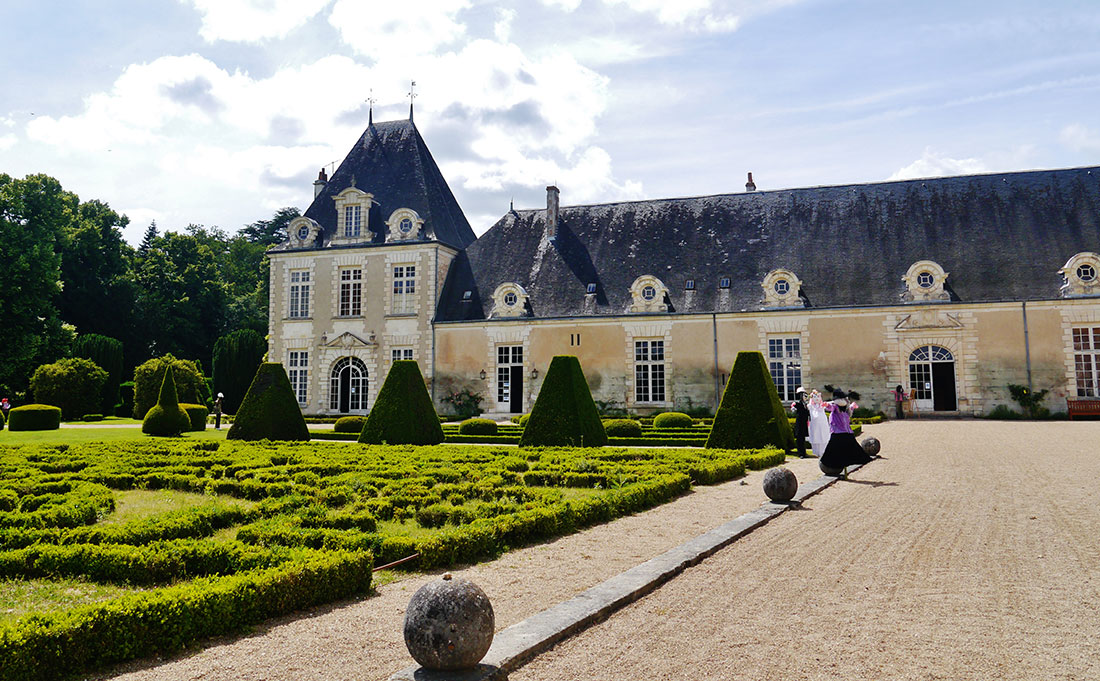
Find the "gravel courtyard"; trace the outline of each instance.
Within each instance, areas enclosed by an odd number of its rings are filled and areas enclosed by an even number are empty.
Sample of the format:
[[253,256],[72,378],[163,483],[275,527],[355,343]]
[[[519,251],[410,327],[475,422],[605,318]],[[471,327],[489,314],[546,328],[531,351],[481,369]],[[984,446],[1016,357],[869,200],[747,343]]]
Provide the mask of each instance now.
[[[654,593],[546,653],[511,675],[513,681],[576,679],[1100,679],[1100,531],[1100,423],[1017,423],[974,421],[884,423],[867,431],[883,440],[885,457],[684,573]],[[431,576],[417,576],[382,587],[375,596],[276,621],[247,636],[209,644],[204,650],[161,663],[135,663],[102,677],[124,681],[244,681],[381,680],[411,663],[400,634],[407,598]],[[548,543],[512,552],[496,561],[452,572],[477,582],[493,600],[498,631],[760,505],[763,500],[759,471],[740,481],[699,489],[670,504]],[[815,459],[787,464],[804,481],[818,476]]]

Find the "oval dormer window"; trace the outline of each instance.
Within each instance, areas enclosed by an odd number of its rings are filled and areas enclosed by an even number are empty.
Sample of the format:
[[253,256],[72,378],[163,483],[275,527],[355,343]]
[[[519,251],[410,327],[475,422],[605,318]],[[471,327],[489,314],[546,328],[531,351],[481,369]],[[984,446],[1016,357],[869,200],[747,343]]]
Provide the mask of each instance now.
[[651,286],[645,286],[642,290],[642,296],[645,300],[649,301],[653,300],[656,296],[656,291],[655,287]]
[[504,297],[504,303],[509,307],[514,307],[517,302],[517,295],[513,292],[507,292]]
[[1076,274],[1079,280],[1083,282],[1091,282],[1097,279],[1097,270],[1090,264],[1082,264],[1076,268]]
[[401,219],[399,223],[399,228],[402,233],[407,234],[412,231],[413,227],[413,222],[411,218],[407,217]]
[[933,274],[927,271],[922,271],[917,276],[917,283],[921,288],[928,289],[934,285],[935,281]]
[[309,233],[309,226],[303,225],[298,228],[297,235],[300,240],[304,240],[308,237]]
[[774,283],[773,287],[777,295],[782,296],[786,295],[790,290],[790,283],[785,279],[779,279]]

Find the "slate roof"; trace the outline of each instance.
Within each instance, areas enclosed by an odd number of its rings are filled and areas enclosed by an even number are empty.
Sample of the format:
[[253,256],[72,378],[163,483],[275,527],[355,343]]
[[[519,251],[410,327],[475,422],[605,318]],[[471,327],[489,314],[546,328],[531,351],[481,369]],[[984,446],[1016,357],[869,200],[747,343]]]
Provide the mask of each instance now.
[[[374,234],[374,243],[384,242],[387,228],[384,222],[398,208],[412,208],[425,221],[422,236],[427,240],[436,240],[461,249],[473,242],[476,238],[465,216],[454,197],[420,134],[410,119],[370,124],[330,178],[324,190],[314,200],[303,215],[318,222],[323,229],[320,246],[328,247],[337,226],[337,216],[333,197],[352,185],[373,195],[378,204],[369,211],[368,227]],[[286,249],[286,243],[272,250]]]
[[[947,285],[953,301],[1013,301],[1058,298],[1061,281],[1057,271],[1078,251],[1100,251],[1100,167],[1061,170],[1021,172],[567,207],[562,207],[558,238],[551,245],[544,236],[546,210],[511,211],[474,243],[453,265],[436,317],[441,321],[486,318],[492,310],[492,293],[501,282],[516,282],[527,290],[533,317],[625,314],[632,302],[629,287],[639,275],[653,274],[668,287],[672,313],[763,309],[762,281],[769,271],[784,267],[800,278],[808,305],[819,308],[898,304],[905,289],[901,278],[916,260],[937,261],[949,274]],[[597,295],[586,305],[586,285],[597,283]],[[686,279],[695,279],[697,291],[689,295],[685,290]],[[730,276],[731,288],[720,292],[719,280]],[[470,301],[461,300],[465,290],[472,291]]]

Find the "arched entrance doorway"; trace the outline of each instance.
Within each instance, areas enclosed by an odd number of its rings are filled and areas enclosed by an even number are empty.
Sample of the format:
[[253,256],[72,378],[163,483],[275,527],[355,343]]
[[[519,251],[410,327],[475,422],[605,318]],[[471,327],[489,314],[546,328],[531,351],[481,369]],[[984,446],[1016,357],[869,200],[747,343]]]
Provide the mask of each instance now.
[[367,408],[368,373],[366,367],[362,361],[353,357],[342,357],[334,363],[330,376],[330,410],[339,413],[365,413]]
[[911,395],[916,409],[927,411],[957,411],[957,396],[954,357],[948,349],[935,345],[917,347],[909,356],[909,374]]

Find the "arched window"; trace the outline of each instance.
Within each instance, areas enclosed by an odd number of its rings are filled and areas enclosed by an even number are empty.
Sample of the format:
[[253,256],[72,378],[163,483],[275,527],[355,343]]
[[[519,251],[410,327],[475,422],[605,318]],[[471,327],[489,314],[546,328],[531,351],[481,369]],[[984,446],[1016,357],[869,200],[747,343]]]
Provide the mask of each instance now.
[[352,413],[365,411],[367,407],[368,374],[366,367],[362,361],[354,357],[342,357],[334,363],[330,376],[330,410],[340,413]]
[[953,411],[957,410],[954,357],[949,349],[936,345],[925,345],[914,349],[909,356],[909,374],[911,396],[918,410]]

